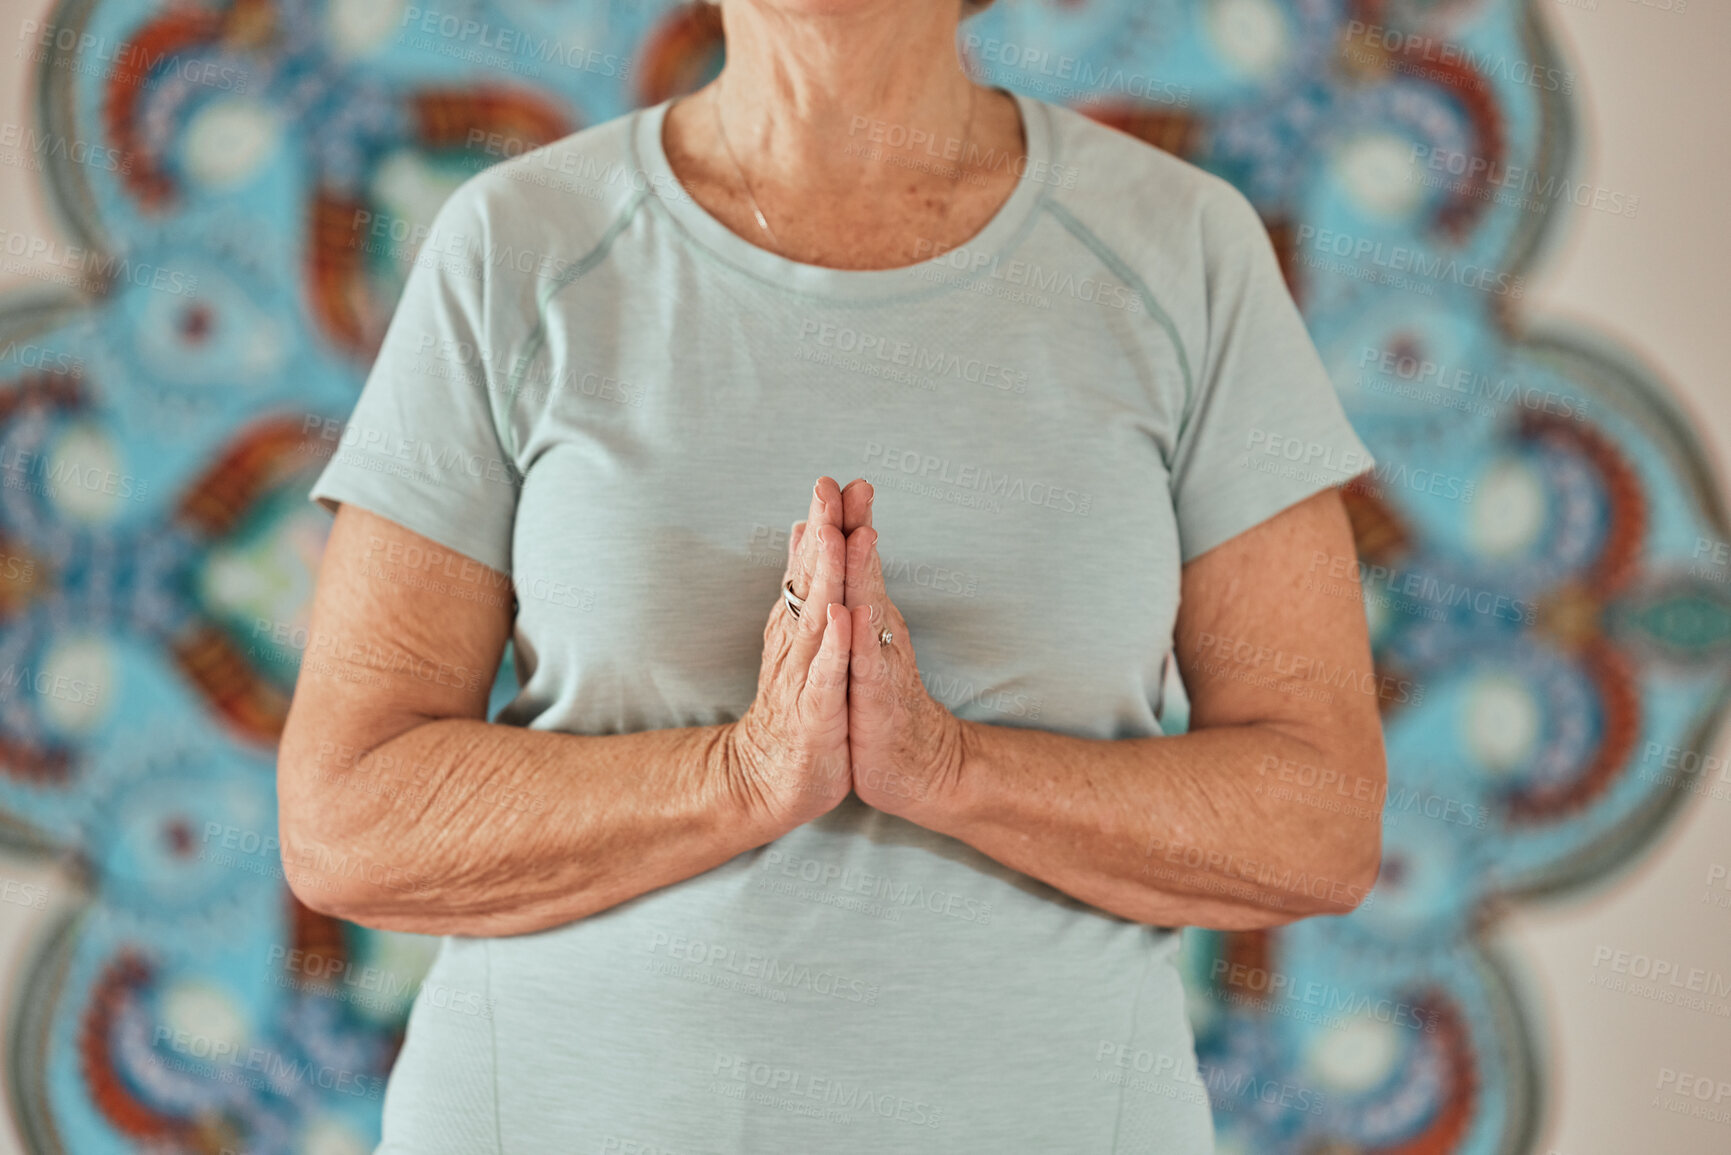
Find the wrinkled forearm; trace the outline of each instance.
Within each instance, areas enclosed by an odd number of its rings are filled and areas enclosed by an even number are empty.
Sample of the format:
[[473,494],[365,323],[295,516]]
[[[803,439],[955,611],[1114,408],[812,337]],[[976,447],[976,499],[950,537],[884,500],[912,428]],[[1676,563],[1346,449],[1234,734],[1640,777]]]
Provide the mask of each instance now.
[[[1280,925],[1308,915],[1346,912],[1362,901],[1374,883],[1380,852],[1381,755],[1330,755],[1274,726],[1225,726],[1168,737],[1098,740],[1029,729],[963,722],[962,758],[944,788],[901,812],[909,820],[964,841],[994,859],[1120,917],[1153,925],[1246,929]],[[1289,792],[1270,790],[1268,767],[1294,762],[1307,765],[1333,764],[1345,775],[1374,783],[1375,806],[1349,807],[1295,803]]]
[[503,935],[527,933],[572,921],[712,868],[775,837],[736,789],[726,725],[595,736],[551,733],[461,718],[420,724],[360,755],[315,742],[284,772],[283,857],[285,875],[298,896],[314,908],[376,928],[428,934]]

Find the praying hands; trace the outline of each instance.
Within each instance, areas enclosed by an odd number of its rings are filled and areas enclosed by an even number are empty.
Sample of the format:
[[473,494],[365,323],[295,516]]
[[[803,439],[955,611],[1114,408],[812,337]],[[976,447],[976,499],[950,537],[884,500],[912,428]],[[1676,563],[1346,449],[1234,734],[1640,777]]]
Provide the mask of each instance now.
[[794,826],[825,814],[851,791],[874,808],[909,818],[954,788],[962,766],[963,723],[925,691],[905,621],[886,591],[871,509],[873,488],[861,478],[842,488],[826,475],[815,486],[807,519],[792,527],[783,596],[769,614],[757,697],[735,728],[733,747],[736,786],[775,823]]

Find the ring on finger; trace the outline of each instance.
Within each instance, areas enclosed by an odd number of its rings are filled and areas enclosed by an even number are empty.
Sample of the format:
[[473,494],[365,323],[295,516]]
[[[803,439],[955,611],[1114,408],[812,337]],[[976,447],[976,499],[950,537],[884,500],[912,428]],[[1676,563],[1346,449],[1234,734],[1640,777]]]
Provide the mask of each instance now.
[[879,630],[878,639],[880,646],[889,646],[892,642],[894,637],[893,633],[887,626]]
[[784,601],[789,611],[796,620],[800,617],[804,606],[805,600],[794,593],[791,579],[784,580],[783,593]]

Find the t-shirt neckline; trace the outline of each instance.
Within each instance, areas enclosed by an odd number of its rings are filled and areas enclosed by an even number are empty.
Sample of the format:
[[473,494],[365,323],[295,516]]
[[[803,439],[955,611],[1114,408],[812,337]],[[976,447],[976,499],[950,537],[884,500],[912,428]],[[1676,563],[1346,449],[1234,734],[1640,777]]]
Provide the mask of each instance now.
[[1026,156],[1014,189],[985,225],[973,236],[952,249],[912,265],[872,270],[839,269],[793,261],[740,237],[693,199],[675,177],[661,139],[665,120],[674,98],[637,111],[631,137],[634,163],[646,179],[651,194],[696,242],[729,264],[775,285],[804,293],[853,299],[892,296],[921,290],[929,292],[971,277],[979,269],[989,267],[1023,230],[1045,191],[1040,175],[1052,172],[1051,127],[1045,108],[1037,101],[1011,90],[1021,116]]

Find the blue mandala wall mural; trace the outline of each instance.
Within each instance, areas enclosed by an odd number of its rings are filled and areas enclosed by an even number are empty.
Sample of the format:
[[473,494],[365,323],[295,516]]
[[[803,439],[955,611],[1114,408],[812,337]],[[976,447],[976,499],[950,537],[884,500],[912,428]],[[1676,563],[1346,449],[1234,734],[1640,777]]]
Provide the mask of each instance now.
[[[275,835],[274,749],[306,638],[306,609],[329,518],[304,500],[363,381],[424,227],[448,191],[482,166],[706,82],[724,50],[713,9],[658,0],[177,0],[64,0],[24,30],[19,57],[35,74],[39,120],[24,145],[61,220],[59,239],[0,233],[0,247],[38,277],[0,305],[0,839],[67,865],[81,893],[13,990],[7,1100],[34,1152],[366,1153],[377,1139],[381,1091],[434,943],[341,923],[300,906],[285,887]],[[1581,885],[1642,855],[1696,792],[1656,768],[1652,750],[1706,744],[1725,710],[1731,661],[1731,585],[1695,564],[1698,540],[1731,540],[1700,445],[1639,359],[1591,333],[1549,329],[1524,304],[1533,264],[1573,212],[1639,213],[1638,198],[1582,183],[1574,167],[1573,74],[1551,46],[1536,6],[1508,0],[1005,0],[963,28],[976,75],[1086,113],[1229,178],[1257,204],[1349,412],[1381,464],[1347,494],[1362,562],[1319,564],[1313,578],[1366,597],[1379,676],[1405,692],[1384,696],[1390,790],[1364,798],[1295,767],[1270,768],[1267,787],[1300,805],[1383,809],[1387,858],[1374,898],[1354,914],[1255,933],[1186,932],[1184,956],[1196,1036],[1223,1152],[1501,1153],[1530,1149],[1545,1080],[1536,1022],[1491,934],[1509,902]],[[493,694],[496,708],[514,693],[508,661]]]

